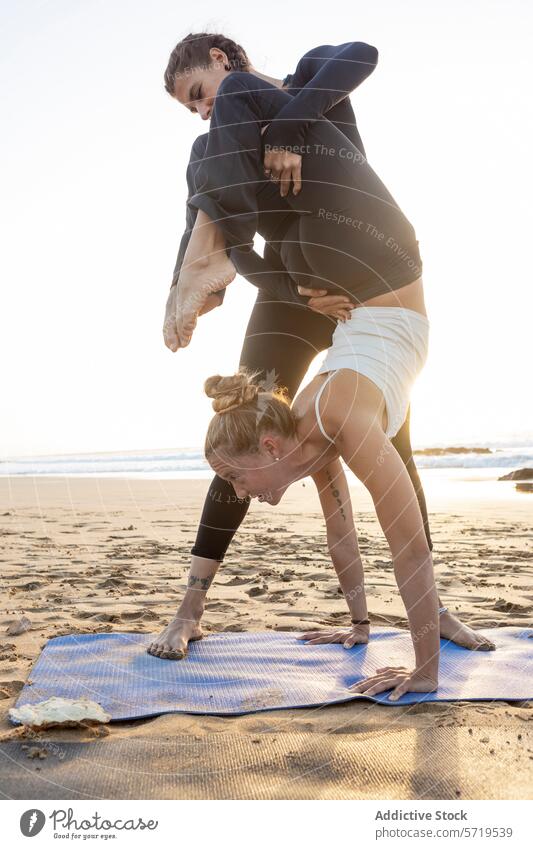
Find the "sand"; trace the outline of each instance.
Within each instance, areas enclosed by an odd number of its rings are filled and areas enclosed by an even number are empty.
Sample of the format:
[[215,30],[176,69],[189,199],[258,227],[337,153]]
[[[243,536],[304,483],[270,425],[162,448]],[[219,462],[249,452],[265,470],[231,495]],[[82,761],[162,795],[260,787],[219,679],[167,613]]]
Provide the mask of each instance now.
[[[55,729],[34,738],[27,762],[29,772],[63,767],[56,750],[81,743],[105,747],[152,742],[186,740],[197,742],[197,756],[213,740],[222,741],[238,762],[248,748],[266,747],[245,787],[225,783],[223,792],[205,771],[201,784],[160,784],[160,798],[533,798],[533,742],[529,722],[533,717],[532,703],[457,703],[388,708],[363,701],[346,705],[227,718],[175,714],[136,722],[110,724],[101,740],[89,729]],[[157,634],[175,613],[188,571],[189,555],[208,480],[52,478],[0,478],[0,529],[2,569],[0,639],[0,732],[6,740],[14,733],[6,717],[43,646],[51,637],[76,632],[126,631]],[[206,632],[277,629],[292,631],[346,623],[346,610],[328,554],[318,499],[310,481],[293,487],[278,507],[254,503],[209,593],[203,625]],[[517,495],[501,483],[492,488],[473,481],[445,488],[427,471],[423,476],[430,507],[437,584],[444,602],[474,627],[533,626],[533,499],[529,494]],[[365,568],[371,622],[406,627],[405,613],[395,585],[389,553],[366,492],[358,485],[353,490],[354,511]],[[326,750],[345,758],[363,744],[364,770],[382,774],[384,758],[390,772],[364,785],[364,771],[356,782],[328,772],[318,782],[296,781],[308,772],[301,757],[320,759]],[[296,755],[278,758],[268,753],[274,744],[286,747],[297,738]],[[10,636],[5,631],[26,616],[31,628]],[[158,799],[158,783],[143,791]],[[125,792],[133,798],[143,798],[138,787]],[[403,754],[393,770],[395,751]]]

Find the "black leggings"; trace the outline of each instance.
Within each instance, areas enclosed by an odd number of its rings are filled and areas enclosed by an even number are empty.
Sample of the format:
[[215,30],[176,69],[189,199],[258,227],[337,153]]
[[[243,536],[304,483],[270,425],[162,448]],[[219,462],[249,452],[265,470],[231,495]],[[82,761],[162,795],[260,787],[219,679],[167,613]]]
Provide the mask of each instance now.
[[[261,373],[260,378],[272,380],[277,386],[285,386],[291,399],[293,399],[314,357],[320,352],[330,347],[337,320],[301,306],[273,301],[260,291],[250,317],[240,359],[240,365]],[[216,475],[208,491],[195,543],[190,553],[201,557],[222,561],[233,537],[248,511],[250,498],[238,499],[230,483]],[[405,464],[416,492],[430,549],[432,547],[424,491],[411,453],[409,411],[404,425],[391,441]]]

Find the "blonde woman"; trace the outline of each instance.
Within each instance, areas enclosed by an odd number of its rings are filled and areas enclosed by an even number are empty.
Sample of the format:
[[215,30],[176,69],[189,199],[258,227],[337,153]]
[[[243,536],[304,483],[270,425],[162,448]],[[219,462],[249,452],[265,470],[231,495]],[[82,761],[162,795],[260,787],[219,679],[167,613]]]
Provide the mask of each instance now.
[[391,552],[396,580],[406,609],[413,642],[415,662],[413,669],[386,667],[350,688],[355,692],[374,695],[390,689],[392,701],[407,692],[431,692],[437,688],[441,631],[453,637],[453,641],[470,649],[493,650],[494,644],[462,623],[440,604],[434,578],[433,564],[415,491],[406,469],[390,440],[404,420],[411,387],[427,356],[429,323],[425,313],[422,282],[394,294],[405,302],[402,306],[358,307],[347,322],[339,323],[318,374],[295,398],[291,408],[281,391],[264,392],[244,370],[230,377],[213,376],[204,384],[216,413],[210,423],[205,443],[205,455],[214,472],[231,483],[238,498],[251,497],[277,505],[290,484],[309,475],[315,480],[326,522],[328,546],[350,611],[352,628],[331,633],[309,632],[301,636],[310,643],[341,642],[347,647],[369,640],[369,626],[362,563],[355,530],[347,482],[341,464],[341,458],[369,491]]

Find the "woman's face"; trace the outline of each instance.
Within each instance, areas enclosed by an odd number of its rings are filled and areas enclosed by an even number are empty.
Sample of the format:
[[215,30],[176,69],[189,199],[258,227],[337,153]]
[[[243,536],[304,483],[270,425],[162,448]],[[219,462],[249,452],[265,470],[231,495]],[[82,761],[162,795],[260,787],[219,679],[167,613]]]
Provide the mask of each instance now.
[[176,77],[174,92],[174,97],[194,114],[199,114],[203,120],[210,120],[214,101],[219,87],[222,81],[231,72],[225,69],[229,66],[226,54],[217,48],[212,48],[210,52],[211,64],[188,69],[180,73]]
[[272,505],[278,504],[286,490],[293,481],[290,471],[290,454],[282,459],[276,460],[280,455],[279,443],[276,448],[262,446],[258,452],[233,457],[224,451],[219,451],[207,458],[212,469],[221,477],[231,483],[238,498],[257,498]]

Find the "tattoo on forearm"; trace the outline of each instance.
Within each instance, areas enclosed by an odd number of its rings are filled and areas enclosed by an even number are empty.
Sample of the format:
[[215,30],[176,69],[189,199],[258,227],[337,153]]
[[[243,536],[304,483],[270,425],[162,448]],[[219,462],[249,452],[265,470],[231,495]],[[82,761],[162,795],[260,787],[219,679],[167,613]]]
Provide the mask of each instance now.
[[336,500],[339,506],[339,510],[340,514],[344,521],[346,521],[346,517],[344,509],[342,505],[342,502],[340,498],[340,492],[335,486],[332,479],[331,474],[327,469],[326,474],[328,479],[330,483],[330,487],[333,496]]
[[187,584],[188,588],[195,588],[207,591],[212,583],[213,577],[201,577],[191,574],[188,579],[188,583]]

